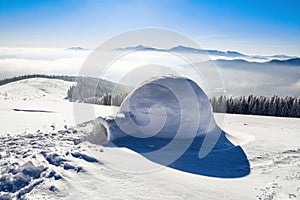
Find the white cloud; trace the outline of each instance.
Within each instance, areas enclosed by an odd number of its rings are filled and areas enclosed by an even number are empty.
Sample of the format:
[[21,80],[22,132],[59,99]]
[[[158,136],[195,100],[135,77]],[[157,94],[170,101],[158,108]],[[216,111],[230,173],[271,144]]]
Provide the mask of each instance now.
[[0,78],[5,78],[25,74],[41,73],[46,74],[64,74],[75,75],[90,52],[88,51],[74,51],[62,49],[46,48],[18,48],[0,47]]
[[[150,77],[155,75],[176,74],[187,76],[195,80],[206,91],[214,92],[224,87],[229,95],[249,95],[249,94],[270,96],[276,94],[283,96],[288,95],[300,95],[299,75],[299,67],[279,66],[252,65],[251,67],[247,66],[236,65],[227,67],[220,67],[220,75],[224,82],[224,86],[219,83],[215,84],[216,74],[213,70],[214,66],[209,66],[200,70],[206,77],[201,77],[189,63],[183,59],[175,55],[164,52],[146,52],[135,52],[125,55],[113,62],[104,75],[105,78],[115,81],[119,81],[125,76],[121,82],[137,84]],[[47,48],[16,48],[0,47],[0,79],[11,77],[24,74],[54,74],[77,75],[91,51],[77,51],[61,49]],[[95,59],[95,63],[96,70],[106,66],[101,66],[101,58]],[[193,63],[198,62],[194,58],[190,58]]]

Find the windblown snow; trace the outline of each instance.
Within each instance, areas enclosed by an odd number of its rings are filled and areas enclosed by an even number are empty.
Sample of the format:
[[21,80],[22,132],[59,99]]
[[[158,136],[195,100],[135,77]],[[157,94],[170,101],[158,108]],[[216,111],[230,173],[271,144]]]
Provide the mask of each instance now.
[[[226,140],[226,145],[236,148],[240,145],[247,156],[251,169],[251,174],[237,178],[226,178],[205,176],[170,167],[166,167],[146,157],[140,152],[122,145],[118,146],[98,145],[104,141],[99,139],[98,134],[106,135],[105,131],[113,131],[102,125],[110,121],[103,121],[96,126],[98,121],[94,122],[87,118],[85,123],[75,124],[73,114],[73,103],[64,98],[67,90],[72,83],[58,80],[40,79],[29,79],[5,85],[0,86],[0,119],[1,123],[0,132],[0,199],[170,199],[299,199],[300,195],[300,141],[299,134],[300,126],[299,119],[253,116],[213,114],[215,120],[210,119],[223,129]],[[148,93],[143,92],[149,85],[145,84],[130,95],[136,103],[134,108],[132,99],[126,107],[124,103],[120,110],[119,117],[126,118],[126,113],[132,116],[132,122],[144,126],[150,123],[156,117],[171,116],[176,121],[176,105],[172,106],[175,100],[169,91],[156,84],[156,88],[171,95],[164,105],[164,110],[160,105],[146,104],[138,100],[138,94],[145,98],[148,94],[151,102],[152,96]],[[114,114],[109,106],[95,106],[96,115],[104,119],[116,119],[108,116]],[[133,171],[145,168],[159,168],[156,172],[139,174],[120,170],[120,166],[125,166]],[[209,117],[211,108],[205,107],[199,116]],[[145,147],[139,150],[153,151],[153,145],[144,143]],[[198,126],[206,130],[211,126]],[[166,121],[169,127],[173,126],[172,122]],[[196,98],[199,104],[204,101]],[[206,132],[199,128],[198,133]],[[189,112],[194,111],[187,107]],[[171,107],[167,102],[172,102]],[[192,87],[193,90],[201,91]]]

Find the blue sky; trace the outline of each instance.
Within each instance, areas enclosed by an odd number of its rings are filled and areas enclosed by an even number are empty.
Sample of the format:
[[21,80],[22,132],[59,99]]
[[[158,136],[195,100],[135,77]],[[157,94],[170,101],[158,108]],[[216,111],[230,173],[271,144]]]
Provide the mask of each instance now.
[[120,1],[70,0],[0,0],[0,46],[24,47],[61,47],[80,46],[94,48],[107,39],[119,33],[137,28],[150,27],[158,27],[172,29],[180,32],[195,40],[204,48],[226,50],[236,50],[244,53],[269,55],[270,54],[287,54],[300,56],[300,1],[296,0],[266,0],[262,1],[256,0],[247,1],[237,0],[224,1],[226,0],[186,1],[182,0],[142,1],[138,0]]

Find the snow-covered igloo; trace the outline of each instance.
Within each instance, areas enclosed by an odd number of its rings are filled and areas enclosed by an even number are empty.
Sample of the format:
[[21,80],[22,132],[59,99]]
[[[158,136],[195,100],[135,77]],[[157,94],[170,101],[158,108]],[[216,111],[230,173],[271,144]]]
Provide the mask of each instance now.
[[201,88],[193,81],[184,77],[168,76],[159,77],[153,78],[143,83],[127,96],[121,105],[118,116],[123,116],[115,119],[116,124],[121,131],[109,131],[109,139],[112,140],[127,135],[138,137],[151,137],[174,138],[175,136],[179,138],[191,138],[208,133],[216,127],[211,105],[207,96]]
[[[171,76],[164,76],[150,79],[142,84],[129,94],[122,103],[116,116],[111,118],[99,118],[95,120],[94,133],[103,133],[108,141],[104,145],[119,147],[124,147],[133,150],[149,160],[160,165],[150,165],[146,165],[141,168],[133,166],[131,162],[123,166],[114,166],[115,168],[127,171],[138,172],[147,172],[156,170],[162,165],[186,172],[214,177],[233,178],[245,176],[250,173],[250,166],[247,157],[240,146],[236,146],[229,141],[225,132],[218,127],[214,119],[212,109],[208,98],[202,89],[193,81],[187,78]],[[96,137],[91,137],[92,142],[97,141],[101,136],[95,134]]]

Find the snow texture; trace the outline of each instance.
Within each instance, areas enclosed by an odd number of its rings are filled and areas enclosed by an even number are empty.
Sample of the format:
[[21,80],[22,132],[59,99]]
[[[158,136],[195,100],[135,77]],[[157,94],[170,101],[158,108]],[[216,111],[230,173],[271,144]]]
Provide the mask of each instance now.
[[[226,114],[214,114],[215,120],[218,125],[223,124],[223,133],[217,143],[213,152],[207,156],[205,162],[200,163],[197,155],[201,142],[201,134],[197,138],[200,142],[196,142],[182,158],[177,166],[165,167],[151,157],[147,158],[143,152],[150,152],[164,145],[167,138],[162,138],[158,140],[154,137],[140,139],[131,137],[118,138],[119,142],[112,146],[106,146],[90,143],[86,136],[91,134],[101,136],[109,135],[107,131],[118,131],[112,127],[114,118],[109,120],[108,116],[113,114],[110,106],[95,106],[97,115],[107,119],[95,128],[93,119],[85,119],[89,122],[76,125],[72,121],[72,103],[63,99],[70,83],[62,81],[58,90],[49,90],[44,99],[36,95],[43,82],[47,82],[48,87],[56,86],[57,80],[35,79],[29,79],[26,83],[21,82],[0,86],[0,91],[15,91],[1,95],[0,114],[0,199],[50,199],[141,199],[162,199],[166,200],[183,199],[230,199],[234,200],[247,199],[299,199],[300,195],[300,139],[299,135],[300,127],[299,119],[288,118],[238,115]],[[238,151],[240,145],[246,154],[251,167],[251,173],[246,176],[235,178],[210,177],[211,175],[201,176],[201,165],[206,170],[211,169],[230,172],[229,163],[234,162],[232,171],[238,171],[236,163],[239,159],[230,158],[241,154],[233,154]],[[154,173],[135,174],[121,169],[129,169],[134,170],[159,168]],[[54,112],[43,112],[13,111],[14,108],[21,110],[45,110]],[[23,100],[21,92],[30,86],[31,89],[27,91],[27,99]],[[194,172],[186,173],[185,169],[198,169],[198,174]],[[174,149],[164,152],[163,156],[170,156]],[[221,158],[225,157],[225,162],[219,162],[214,157]],[[117,117],[126,118],[121,112]],[[194,168],[188,167],[192,163],[196,163]],[[50,163],[61,162],[58,166]],[[246,168],[239,168],[244,173]]]

